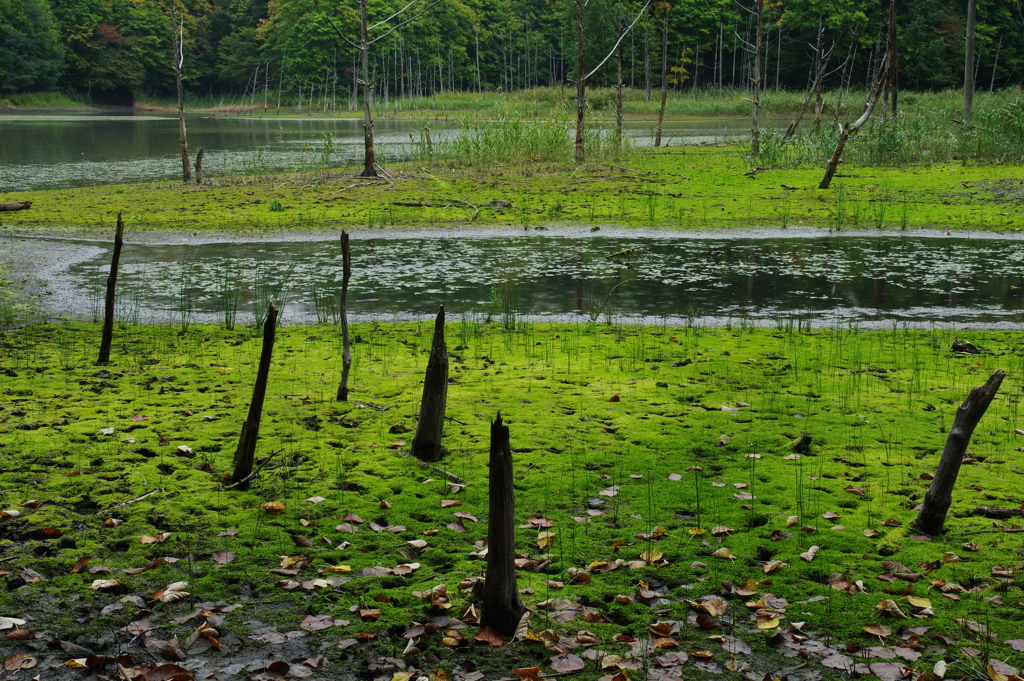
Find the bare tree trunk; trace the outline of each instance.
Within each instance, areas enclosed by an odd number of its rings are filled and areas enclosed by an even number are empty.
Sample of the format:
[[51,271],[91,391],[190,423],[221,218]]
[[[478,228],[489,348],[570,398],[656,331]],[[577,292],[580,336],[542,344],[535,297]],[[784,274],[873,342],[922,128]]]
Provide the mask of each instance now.
[[618,34],[619,44],[617,51],[617,77],[616,100],[616,147],[621,150],[622,145],[623,103],[623,51],[622,36],[623,32],[620,25]]
[[764,0],[756,0],[755,7],[756,34],[755,41],[755,60],[752,85],[753,89],[752,96],[752,124],[751,153],[756,158],[760,152],[760,112],[761,104],[760,100],[761,90],[761,68],[763,33],[763,12]]
[[195,180],[197,185],[201,185],[202,181],[202,164],[204,153],[204,149],[202,146],[197,153],[195,164]]
[[975,66],[974,62],[976,13],[977,0],[968,0],[967,15],[965,57],[964,76],[964,125],[970,125],[975,87]]
[[994,92],[994,82],[995,82],[999,56],[1001,49],[1002,35],[1001,35],[998,43],[991,75],[989,93]]
[[116,282],[123,239],[125,225],[122,218],[122,212],[119,212],[117,218],[114,246],[106,289],[103,325],[97,365],[108,365],[112,341],[112,336],[114,323]]
[[844,88],[848,89],[848,79],[854,56],[857,42],[855,33],[854,33],[844,61],[840,78],[840,86],[838,90],[835,111],[834,120],[838,121],[841,111],[841,107],[844,94]]
[[364,106],[364,168],[361,175],[365,177],[378,177],[376,167],[372,110],[372,86],[369,70],[369,50],[370,44],[368,23],[367,0],[360,0],[360,40],[362,83]]
[[278,309],[272,296],[268,301],[267,318],[263,325],[263,341],[257,374],[246,420],[243,424],[233,462],[234,469],[230,481],[239,490],[248,489],[249,483],[246,479],[252,472],[256,446],[258,439],[263,405],[265,398],[273,349],[276,335],[276,324],[278,316]]
[[503,636],[513,636],[523,614],[526,610],[521,602],[517,586],[515,566],[514,515],[514,496],[512,460],[508,426],[503,425],[500,412],[490,428],[488,549],[486,577],[482,606],[480,627],[489,626]]
[[184,36],[183,17],[178,16],[177,11],[172,11],[172,20],[179,17],[179,26],[176,31],[172,27],[175,51],[173,67],[176,83],[179,120],[179,138],[182,163],[182,180],[184,184],[191,180],[191,167],[188,149],[186,128],[184,112],[183,85],[181,71],[183,64],[183,42]]
[[813,82],[807,91],[799,113],[787,129],[783,139],[789,141],[795,133],[806,111],[813,93],[818,91],[823,74],[823,63],[822,54],[824,34],[824,22],[819,18],[815,51],[815,67],[814,71],[815,75]]
[[645,6],[643,19],[644,25],[643,65],[644,77],[645,103],[650,104],[652,90],[651,85],[650,54],[649,53],[650,49],[649,28],[649,11],[648,6]]
[[586,156],[584,142],[585,114],[585,91],[586,85],[584,27],[584,0],[576,0],[576,12],[578,45],[577,56],[577,119],[575,143],[575,157],[578,164],[584,163]]
[[820,189],[828,189],[840,162],[842,153],[849,138],[854,134],[870,119],[881,91],[886,88],[888,69],[888,53],[881,60],[881,68],[876,74],[875,82],[865,104],[864,110],[859,118],[853,123],[845,127],[840,124],[840,134],[834,151],[827,165],[825,174],[818,187]]
[[974,430],[995,396],[1005,375],[1004,370],[997,370],[984,385],[973,388],[964,402],[958,409],[934,477],[925,496],[923,506],[914,524],[917,529],[927,535],[934,536],[942,533],[947,512],[952,502],[952,493],[961,465]]
[[[667,79],[668,71],[668,10],[666,7],[663,21],[661,87],[661,100],[655,138],[655,147],[660,147],[667,96],[668,83]],[[694,68],[694,79],[696,76],[696,62]]]
[[891,0],[889,12],[888,37],[886,50],[888,67],[886,80],[889,105],[890,112],[894,115],[898,112],[898,91],[899,87],[898,74],[898,46],[896,0]]
[[440,461],[446,452],[442,444],[442,440],[446,406],[448,378],[448,360],[444,329],[445,317],[443,305],[436,316],[431,350],[425,376],[417,430],[412,445],[412,452],[414,456],[423,461],[433,462]]
[[343,359],[341,379],[337,393],[336,401],[347,401],[349,389],[348,384],[350,370],[352,362],[351,347],[348,324],[347,309],[348,288],[351,275],[351,258],[349,236],[345,230],[341,232],[341,241],[343,264],[343,278],[340,305],[340,317],[343,346]]

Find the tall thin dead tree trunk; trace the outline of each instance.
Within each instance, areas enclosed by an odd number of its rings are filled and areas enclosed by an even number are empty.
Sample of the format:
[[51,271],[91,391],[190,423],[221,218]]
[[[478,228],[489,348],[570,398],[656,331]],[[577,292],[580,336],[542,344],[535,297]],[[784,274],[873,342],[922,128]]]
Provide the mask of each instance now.
[[486,576],[480,621],[481,627],[489,626],[503,636],[513,636],[526,609],[521,602],[517,587],[515,561],[516,556],[514,535],[515,527],[512,459],[508,427],[504,425],[499,412],[490,429],[489,487],[488,545]]
[[889,104],[889,111],[894,115],[898,113],[899,84],[898,77],[898,48],[896,0],[891,0],[889,12],[888,33],[886,52],[887,61],[886,84],[887,100]]
[[[660,147],[661,141],[664,117],[667,99],[668,82],[667,78],[668,74],[668,10],[666,7],[663,21],[661,87],[661,99],[658,117],[655,140],[655,147]],[[696,62],[694,65],[694,77],[696,77]]]
[[974,430],[994,398],[1005,375],[1004,370],[997,370],[984,385],[973,388],[964,402],[958,409],[934,477],[926,493],[923,505],[914,524],[917,529],[927,535],[934,536],[942,533],[947,512],[952,502],[952,493],[961,465]]
[[616,99],[616,145],[619,150],[622,146],[623,110],[623,88],[624,84],[623,77],[623,45],[622,43],[623,31],[620,25],[618,33],[619,44],[617,50],[617,76]]
[[363,123],[364,135],[364,168],[361,175],[365,177],[378,177],[376,168],[372,108],[372,85],[369,72],[369,49],[370,45],[368,27],[367,0],[360,0],[360,36],[361,68],[362,74],[361,83],[363,92],[364,108],[364,119]]
[[445,322],[444,308],[441,306],[436,317],[431,349],[425,376],[417,430],[412,445],[412,454],[422,461],[433,462],[440,461],[446,452],[442,444],[443,429],[445,417],[448,380],[448,359],[444,328]]
[[184,109],[183,84],[181,72],[183,64],[183,49],[184,33],[183,16],[179,14],[180,10],[172,9],[172,21],[177,17],[179,26],[172,29],[175,49],[173,67],[176,83],[179,120],[179,137],[182,166],[182,180],[184,184],[191,180],[191,169],[187,138]]
[[644,31],[643,60],[645,103],[650,104],[652,90],[651,83],[650,56],[649,19],[649,10],[646,6],[643,11]]
[[243,424],[233,461],[233,473],[229,482],[240,490],[248,489],[249,483],[248,479],[252,471],[267,386],[272,355],[276,334],[276,325],[279,311],[272,296],[268,301],[267,317],[263,325],[263,341],[257,374],[247,416]]
[[817,33],[817,37],[815,49],[815,66],[814,71],[815,75],[811,85],[807,91],[800,110],[795,118],[787,129],[784,136],[784,140],[788,141],[795,133],[802,119],[805,114],[811,98],[813,94],[819,90],[824,68],[823,63],[822,54],[824,34],[825,29],[823,20],[819,19]]
[[976,8],[977,0],[968,0],[967,15],[964,75],[964,125],[970,125],[975,88],[975,66],[974,62],[975,44]]
[[123,237],[125,225],[122,216],[122,212],[118,212],[113,250],[105,297],[104,320],[98,357],[96,365],[108,365],[111,347],[114,322],[116,281],[118,272],[119,261],[123,243]]
[[585,60],[584,25],[584,0],[576,0],[576,13],[578,46],[577,53],[577,119],[575,143],[575,157],[578,164],[584,163],[586,156],[584,142],[585,110],[586,101],[585,96],[586,81]]
[[762,77],[761,68],[763,37],[763,16],[764,0],[755,0],[755,20],[756,26],[754,64],[752,86],[752,124],[751,153],[756,158],[760,151],[760,118]]
[[345,230],[341,232],[341,241],[343,264],[343,273],[342,290],[340,304],[340,318],[343,346],[343,358],[341,379],[337,393],[336,401],[347,401],[349,389],[348,384],[352,360],[347,311],[348,288],[351,275],[351,258],[349,236]]

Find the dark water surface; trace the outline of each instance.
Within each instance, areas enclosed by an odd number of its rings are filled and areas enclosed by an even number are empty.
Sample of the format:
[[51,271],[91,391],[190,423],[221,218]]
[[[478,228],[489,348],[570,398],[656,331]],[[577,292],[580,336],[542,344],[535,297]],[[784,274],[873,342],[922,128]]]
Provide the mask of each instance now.
[[[85,114],[0,114],[0,191],[80,186],[180,178],[181,166],[177,115],[135,113],[129,111]],[[193,158],[200,147],[204,147],[204,172],[209,176],[312,168],[323,164],[326,135],[331,135],[333,148],[328,155],[331,165],[360,160],[364,151],[361,119],[225,117],[191,115],[187,117],[189,148]],[[458,124],[452,121],[376,120],[374,125],[379,163],[406,160],[420,143],[423,127],[429,126],[434,138],[457,134]],[[738,118],[701,121],[665,122],[665,144],[693,143],[731,138],[749,131],[749,122]],[[627,121],[624,130],[639,147],[652,143],[654,123],[643,121]]]
[[[1014,325],[1024,320],[1024,240],[980,237],[839,235],[808,231],[792,237],[763,233],[686,235],[606,229],[596,234],[568,229],[543,232],[480,231],[467,235],[437,235],[421,232],[384,236],[356,232],[352,241],[354,275],[350,287],[350,313],[359,319],[421,318],[431,316],[442,303],[451,315],[560,319],[581,319],[720,323],[745,319],[765,325],[798,318],[818,325],[853,320],[863,325],[932,324]],[[122,318],[147,321],[220,321],[226,310],[236,309],[239,323],[252,322],[254,301],[272,294],[284,302],[285,323],[334,318],[341,277],[340,244],[330,241],[223,242],[188,244],[126,244],[122,258],[118,308]],[[77,310],[99,311],[110,255],[108,243],[25,240],[25,244],[75,252],[45,274],[58,294],[48,298],[54,314]]]

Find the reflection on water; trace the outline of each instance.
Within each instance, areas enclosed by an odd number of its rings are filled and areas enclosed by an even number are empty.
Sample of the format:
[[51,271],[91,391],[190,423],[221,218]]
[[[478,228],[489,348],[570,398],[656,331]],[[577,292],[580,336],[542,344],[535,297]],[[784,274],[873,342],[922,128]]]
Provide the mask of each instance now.
[[[20,115],[0,114],[0,191],[92,185],[180,178],[181,166],[177,116],[160,115]],[[322,164],[324,137],[331,135],[335,144],[329,160],[333,165],[362,159],[363,135],[360,119],[311,118],[307,119],[189,116],[187,122],[191,155],[203,146],[206,176],[247,172],[251,174],[281,170],[301,170]],[[435,138],[458,133],[454,121],[422,121],[377,119],[374,124],[379,163],[407,160],[420,141],[420,132],[429,125]],[[744,133],[750,125],[744,120],[725,119],[704,121],[667,122],[663,136],[667,144],[692,143],[722,139]],[[625,133],[641,146],[652,143],[654,123],[641,121],[625,122]]]
[[[796,316],[817,323],[842,319],[880,322],[956,322],[990,324],[1015,322],[1024,308],[1024,241],[993,239],[830,236],[783,238],[678,237],[673,235],[636,235],[622,231],[613,236],[516,234],[495,236],[372,238],[364,233],[353,238],[353,272],[348,310],[358,318],[427,317],[443,303],[450,312],[552,318],[671,320],[745,318],[763,322]],[[226,309],[238,308],[239,322],[252,322],[252,302],[272,294],[285,301],[284,319],[291,322],[333,318],[341,279],[340,243],[332,241],[178,245],[125,245],[119,282],[121,315],[147,320],[169,320],[185,315],[197,321],[219,321]],[[66,309],[98,309],[109,261],[109,248],[98,244],[90,254],[56,278],[71,293]]]

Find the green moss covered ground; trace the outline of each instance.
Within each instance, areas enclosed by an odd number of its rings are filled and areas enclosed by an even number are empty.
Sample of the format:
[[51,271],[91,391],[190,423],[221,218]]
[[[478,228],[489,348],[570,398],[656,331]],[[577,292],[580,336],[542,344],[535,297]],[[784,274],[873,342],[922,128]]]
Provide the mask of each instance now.
[[[711,674],[843,678],[856,671],[887,678],[949,662],[947,677],[982,677],[1020,667],[1024,620],[1017,577],[1024,544],[1011,519],[997,523],[972,514],[977,505],[1016,507],[1024,503],[1019,437],[1024,350],[1018,333],[899,330],[704,328],[515,324],[513,329],[471,320],[447,325],[452,364],[444,470],[465,480],[465,487],[408,456],[430,339],[428,324],[384,323],[355,326],[352,401],[333,401],[340,369],[339,330],[334,326],[283,327],[275,353],[258,457],[280,450],[247,492],[222,489],[248,402],[260,341],[248,331],[150,326],[118,328],[112,367],[93,366],[100,328],[92,325],[33,326],[0,338],[1,556],[8,588],[0,615],[26,620],[27,640],[5,640],[5,655],[28,652],[49,669],[86,654],[56,647],[63,640],[97,653],[131,652],[128,669],[177,657],[159,644],[176,636],[182,647],[204,620],[216,629],[224,652],[188,650],[175,663],[212,679],[256,674],[276,658],[292,666],[288,678],[417,678],[499,679],[538,665],[545,673],[583,666],[579,678],[706,678]],[[496,647],[474,639],[472,581],[485,570],[488,425],[499,410],[512,429],[522,600],[535,611],[525,640]],[[910,528],[958,404],[996,368],[1010,374],[974,436],[944,537],[924,538]],[[181,580],[190,596],[164,604],[153,593]],[[956,337],[982,347],[982,355],[951,355]],[[804,432],[812,437],[808,451],[792,446]],[[109,589],[90,588],[98,578],[118,581]]]
[[519,226],[530,228],[568,224],[635,226],[691,229],[806,226],[836,229],[876,229],[897,230],[923,228],[1016,231],[1024,224],[1024,194],[1019,167],[946,164],[900,168],[846,166],[829,191],[817,190],[822,173],[819,168],[753,169],[740,146],[677,147],[634,153],[618,165],[593,164],[571,169],[542,165],[514,169],[421,163],[395,167],[393,181],[368,182],[353,176],[355,169],[300,174],[215,178],[200,187],[165,182],[2,193],[0,201],[33,200],[30,210],[4,214],[3,227],[19,232],[40,231],[108,236],[118,211],[123,211],[131,231],[267,233],[342,227],[380,229],[404,227]]

